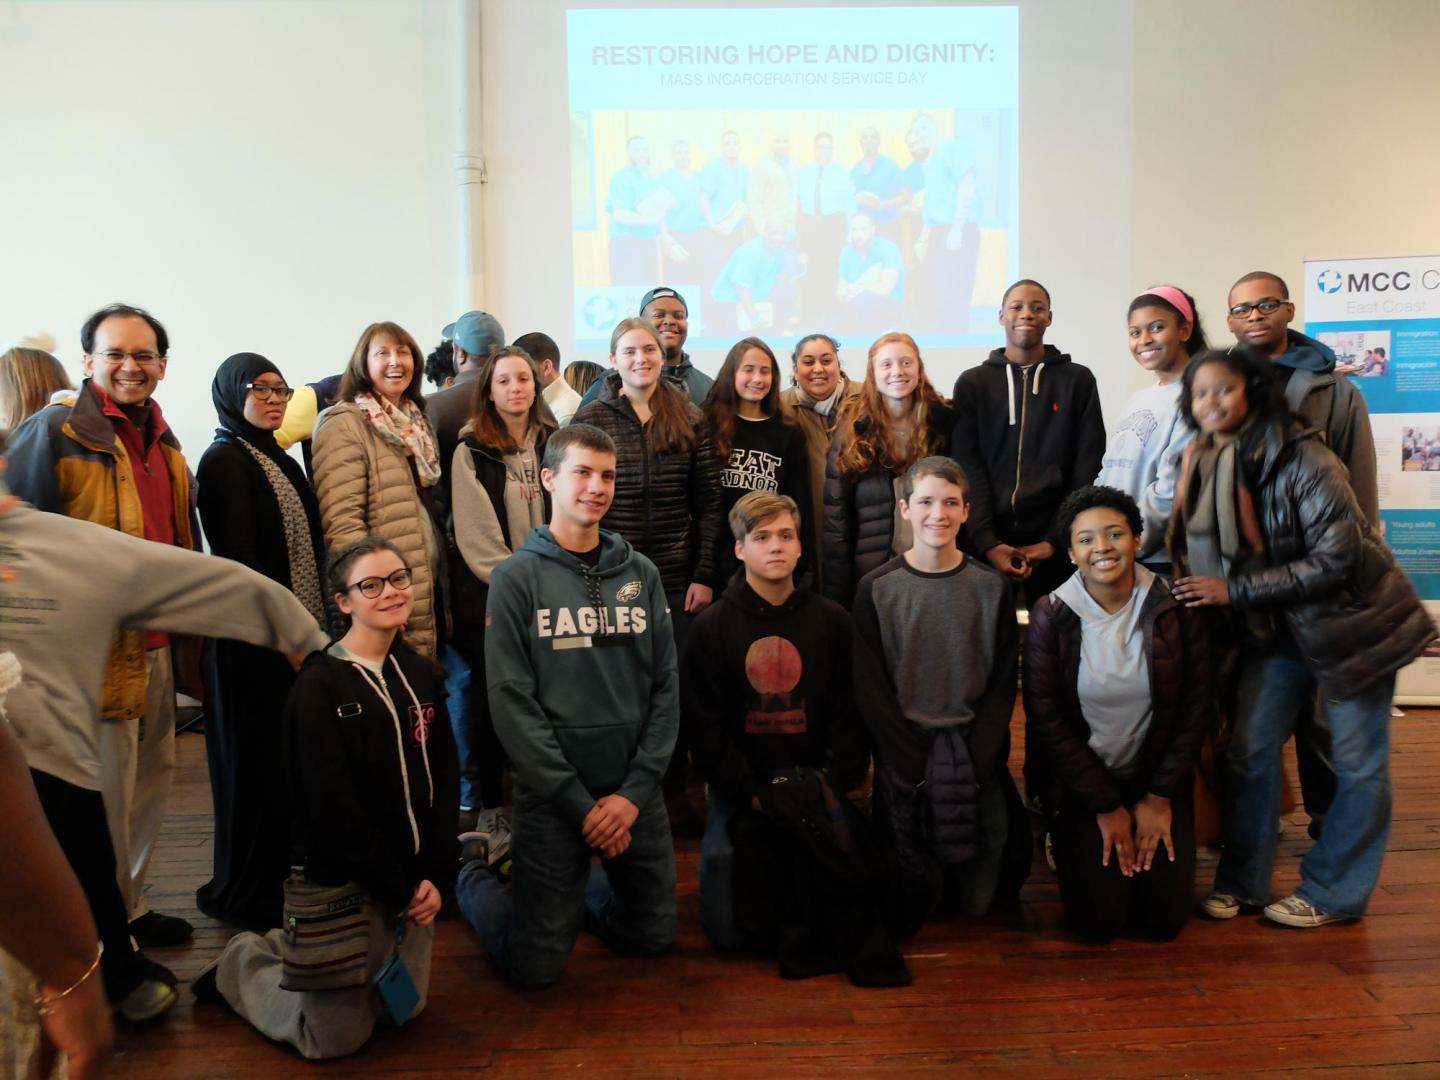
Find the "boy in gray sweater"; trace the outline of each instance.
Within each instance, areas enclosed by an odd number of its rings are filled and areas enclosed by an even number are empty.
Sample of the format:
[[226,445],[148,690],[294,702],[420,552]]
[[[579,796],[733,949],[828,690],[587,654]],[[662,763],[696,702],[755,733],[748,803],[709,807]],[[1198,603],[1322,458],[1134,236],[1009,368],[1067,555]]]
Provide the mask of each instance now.
[[325,645],[326,637],[312,616],[286,588],[232,561],[149,541],[66,516],[42,512],[22,504],[0,516],[0,647],[15,654],[23,677],[5,700],[5,714],[23,749],[46,816],[85,893],[104,946],[101,968],[106,992],[122,1016],[133,1021],[153,1019],[175,1004],[175,975],[134,950],[119,888],[100,789],[99,700],[113,637],[118,629],[140,628],[239,640],[298,656]]
[[856,634],[855,694],[876,746],[875,793],[880,826],[894,842],[901,873],[892,929],[901,934],[911,933],[941,904],[976,916],[988,912],[997,897],[1017,891],[1028,869],[1029,839],[1022,806],[1007,767],[1016,683],[1017,635],[1012,588],[996,570],[963,554],[955,542],[969,512],[965,472],[950,458],[930,457],[915,463],[902,481],[899,509],[912,527],[913,547],[862,578],[852,611]]

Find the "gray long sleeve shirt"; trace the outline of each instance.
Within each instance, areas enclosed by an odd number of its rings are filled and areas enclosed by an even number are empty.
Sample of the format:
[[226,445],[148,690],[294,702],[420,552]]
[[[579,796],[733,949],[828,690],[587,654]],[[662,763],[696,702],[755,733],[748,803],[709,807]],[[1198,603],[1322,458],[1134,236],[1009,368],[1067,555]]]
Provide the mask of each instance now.
[[87,790],[99,790],[99,698],[113,639],[117,629],[137,628],[233,639],[289,653],[305,653],[324,646],[326,638],[299,600],[283,586],[231,560],[143,540],[95,524],[20,506],[0,518],[0,615],[0,651],[12,651],[22,665],[22,683],[8,694],[4,710],[31,767]]

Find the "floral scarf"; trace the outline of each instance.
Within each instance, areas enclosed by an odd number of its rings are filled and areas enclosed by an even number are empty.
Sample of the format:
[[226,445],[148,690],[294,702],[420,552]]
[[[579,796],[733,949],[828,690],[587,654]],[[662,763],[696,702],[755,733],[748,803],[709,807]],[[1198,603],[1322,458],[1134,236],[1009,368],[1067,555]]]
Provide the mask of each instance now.
[[432,488],[441,478],[439,453],[433,432],[419,405],[405,397],[398,408],[387,400],[368,393],[358,393],[353,401],[382,440],[402,448],[411,457],[420,485]]

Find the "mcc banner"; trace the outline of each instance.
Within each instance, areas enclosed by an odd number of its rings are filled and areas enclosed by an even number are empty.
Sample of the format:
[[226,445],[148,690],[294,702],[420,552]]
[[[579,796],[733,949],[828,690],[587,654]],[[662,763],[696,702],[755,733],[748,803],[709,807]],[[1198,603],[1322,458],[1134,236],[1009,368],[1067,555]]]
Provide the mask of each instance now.
[[[1376,451],[1380,508],[1385,540],[1433,615],[1440,616],[1440,259],[1440,255],[1305,261],[1305,332],[1336,353],[1336,378],[1351,378],[1362,391],[1370,413]],[[1440,705],[1440,650],[1433,650],[1399,674],[1396,699],[1402,704]]]

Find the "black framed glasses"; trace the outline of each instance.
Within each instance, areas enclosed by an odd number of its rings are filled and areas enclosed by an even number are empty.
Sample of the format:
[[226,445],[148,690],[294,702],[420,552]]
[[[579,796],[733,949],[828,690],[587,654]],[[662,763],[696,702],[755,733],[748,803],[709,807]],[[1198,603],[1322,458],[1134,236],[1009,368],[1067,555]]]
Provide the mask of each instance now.
[[266,402],[275,401],[288,402],[294,395],[296,389],[286,386],[270,386],[251,382],[244,385],[244,389],[255,396],[259,401]]
[[144,350],[127,352],[120,350],[107,350],[92,354],[95,359],[101,360],[110,366],[117,367],[123,364],[127,358],[133,358],[137,364],[143,367],[155,367],[165,358],[161,354],[150,350]]
[[1252,311],[1257,309],[1263,314],[1268,315],[1276,311],[1283,305],[1291,303],[1291,301],[1271,297],[1255,303],[1241,303],[1230,307],[1228,312],[1231,317],[1243,318],[1249,315]]
[[372,599],[381,595],[387,583],[402,591],[410,589],[412,581],[411,568],[403,567],[386,576],[374,576],[363,578],[345,587],[347,591],[357,590],[366,598]]

